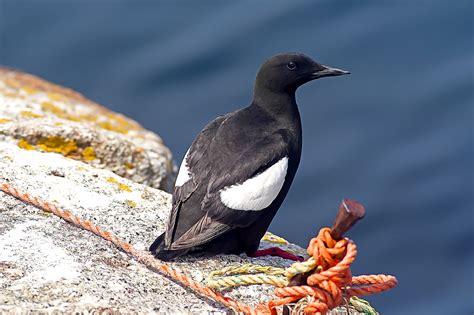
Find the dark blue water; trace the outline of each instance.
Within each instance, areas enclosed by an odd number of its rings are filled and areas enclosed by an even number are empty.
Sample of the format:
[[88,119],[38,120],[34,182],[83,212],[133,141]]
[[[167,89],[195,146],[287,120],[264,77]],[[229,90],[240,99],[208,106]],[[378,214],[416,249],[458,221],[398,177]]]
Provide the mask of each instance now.
[[254,75],[261,62],[274,53],[288,51],[305,52],[325,64],[350,70],[351,76],[323,79],[302,87],[297,95],[303,120],[304,144],[301,166],[289,195],[271,227],[273,231],[304,246],[320,227],[331,223],[340,200],[344,197],[356,198],[365,204],[368,214],[349,234],[359,245],[359,256],[353,268],[354,273],[393,273],[401,282],[397,289],[369,299],[384,314],[473,314],[473,292],[473,90],[472,1],[329,1],[214,1],[162,3],[151,1],[26,1],[0,0],[0,63],[20,68],[75,89],[117,111],[127,114],[161,135],[179,161],[194,137],[205,124],[216,116],[246,105],[250,101]]

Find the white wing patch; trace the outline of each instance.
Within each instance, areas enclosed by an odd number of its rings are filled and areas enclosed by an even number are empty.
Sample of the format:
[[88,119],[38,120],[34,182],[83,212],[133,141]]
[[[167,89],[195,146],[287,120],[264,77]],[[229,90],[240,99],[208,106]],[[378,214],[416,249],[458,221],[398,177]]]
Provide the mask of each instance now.
[[236,210],[253,211],[258,211],[268,207],[278,195],[285,181],[288,165],[288,157],[284,157],[263,172],[251,178],[240,184],[224,187],[220,192],[220,198],[222,203],[229,208]]
[[187,162],[187,158],[189,151],[189,149],[188,149],[181,163],[179,171],[174,185],[179,187],[183,185],[188,181],[191,179],[188,169]]

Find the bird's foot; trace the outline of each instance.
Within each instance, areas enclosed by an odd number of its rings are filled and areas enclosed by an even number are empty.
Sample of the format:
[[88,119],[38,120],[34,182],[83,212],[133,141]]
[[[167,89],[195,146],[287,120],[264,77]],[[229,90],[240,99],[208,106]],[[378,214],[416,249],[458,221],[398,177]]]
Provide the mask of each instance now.
[[284,250],[278,247],[273,247],[269,248],[260,250],[257,250],[253,252],[247,253],[247,256],[252,257],[273,256],[277,256],[282,258],[300,262],[304,261],[304,258],[300,256],[295,255]]

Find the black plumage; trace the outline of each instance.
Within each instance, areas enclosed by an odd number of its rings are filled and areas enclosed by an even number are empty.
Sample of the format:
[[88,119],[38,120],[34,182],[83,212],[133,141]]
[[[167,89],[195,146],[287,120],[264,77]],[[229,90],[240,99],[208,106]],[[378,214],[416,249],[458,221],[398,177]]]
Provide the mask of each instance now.
[[[259,243],[289,190],[300,161],[302,141],[301,122],[294,93],[298,87],[307,82],[322,77],[346,74],[349,72],[323,66],[303,54],[291,53],[273,56],[262,65],[257,75],[254,88],[254,98],[251,104],[247,107],[217,118],[206,126],[194,140],[185,157],[173,193],[172,208],[166,232],[159,236],[149,249],[158,259],[169,260],[187,253],[236,254],[244,252],[251,253],[258,249]],[[238,204],[237,209],[229,207],[230,202],[223,198],[223,190],[239,186],[249,188],[242,196],[251,200],[238,201],[239,195],[234,189],[232,194],[233,202]],[[258,186],[248,180],[261,174]]]

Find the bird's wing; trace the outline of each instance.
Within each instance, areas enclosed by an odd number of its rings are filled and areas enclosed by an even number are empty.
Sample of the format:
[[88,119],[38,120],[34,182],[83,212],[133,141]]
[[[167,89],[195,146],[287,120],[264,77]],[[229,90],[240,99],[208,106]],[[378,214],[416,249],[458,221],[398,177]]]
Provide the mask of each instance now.
[[199,134],[193,142],[191,146],[186,153],[182,161],[177,177],[172,197],[172,209],[169,218],[169,220],[165,234],[165,243],[168,247],[172,243],[174,235],[173,235],[177,225],[177,215],[183,202],[187,200],[196,189],[198,183],[194,177],[190,168],[191,161],[194,166],[199,165],[199,161],[201,161],[205,152],[207,151],[212,139],[221,125],[232,113],[218,117],[207,125]]
[[212,219],[206,215],[195,224],[181,236],[171,244],[170,249],[172,250],[176,250],[198,246],[230,230],[229,226]]
[[[205,166],[209,172],[206,176],[207,192],[201,203],[201,208],[204,216],[185,233],[172,242],[171,249],[180,249],[201,245],[235,228],[248,226],[255,222],[264,210],[275,200],[284,184],[289,161],[287,144],[284,140],[287,136],[285,131],[281,131],[263,138],[262,140],[247,147],[237,154],[232,154],[224,157],[227,161],[211,162],[213,166],[206,164]],[[191,163],[189,171],[193,177],[193,171],[199,171]],[[196,173],[203,174],[202,170]]]
[[287,134],[284,130],[270,135],[241,152],[227,164],[229,168],[213,173],[209,180],[206,194],[202,202],[202,210],[206,212],[209,217],[232,227],[244,227],[250,225],[261,214],[261,210],[265,209],[275,200],[284,184],[289,164],[289,157],[288,146],[286,140]]

